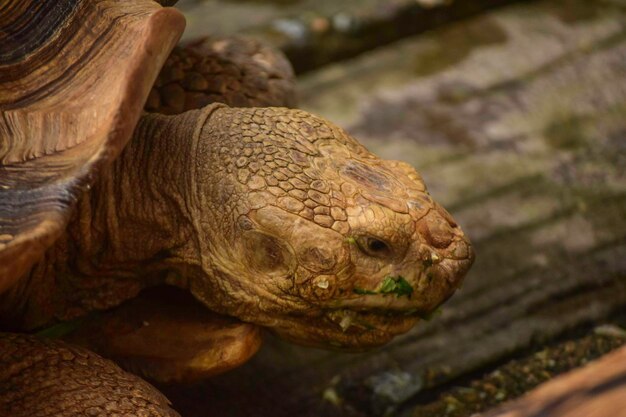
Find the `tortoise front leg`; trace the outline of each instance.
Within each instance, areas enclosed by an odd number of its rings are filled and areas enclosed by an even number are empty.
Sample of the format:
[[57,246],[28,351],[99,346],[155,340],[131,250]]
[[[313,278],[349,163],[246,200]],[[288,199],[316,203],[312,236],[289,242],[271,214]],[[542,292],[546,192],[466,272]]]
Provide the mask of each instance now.
[[253,356],[261,345],[261,328],[249,323],[244,323],[234,318],[216,314],[206,308],[185,291],[171,287],[159,287],[146,290],[136,297],[109,311],[98,313],[94,319],[86,321],[63,339],[85,347],[113,360],[125,369],[159,383],[191,382],[225,372],[241,365]]
[[166,397],[145,381],[122,370],[112,362],[104,359],[89,351],[57,340],[42,339],[28,335],[0,333],[0,415],[16,417],[29,416],[97,416],[124,415],[162,417],[180,416],[171,407]]

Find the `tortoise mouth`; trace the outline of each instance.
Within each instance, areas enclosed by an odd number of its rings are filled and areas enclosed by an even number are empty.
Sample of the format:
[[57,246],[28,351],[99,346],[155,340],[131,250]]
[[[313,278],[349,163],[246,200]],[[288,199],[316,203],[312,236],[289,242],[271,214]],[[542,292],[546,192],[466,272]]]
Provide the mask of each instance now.
[[337,311],[352,311],[359,314],[369,314],[391,318],[411,316],[421,318],[429,318],[432,312],[452,296],[459,287],[472,263],[473,258],[459,260],[453,259],[445,259],[436,265],[432,265],[425,269],[394,276],[390,275],[370,281],[379,281],[371,288],[362,288],[356,285],[349,296],[341,299],[330,300],[323,305],[324,311],[333,316],[337,316]]
[[415,312],[368,310],[334,309],[326,311],[319,317],[308,325],[304,331],[290,322],[283,326],[268,329],[285,340],[298,344],[326,349],[357,352],[384,345],[395,337],[410,330],[420,319],[419,313]]
[[363,309],[349,309],[344,308],[327,311],[324,317],[337,326],[344,333],[348,334],[365,331],[371,331],[375,330],[395,334],[409,329],[404,330],[408,323],[415,323],[418,319],[422,319],[426,318],[427,314],[417,309],[399,310]]
[[[383,345],[395,337],[407,332],[421,320],[429,320],[440,311],[439,306],[451,297],[459,286],[472,263],[474,257],[470,256],[464,259],[445,259],[423,271],[416,271],[413,275],[405,274],[414,291],[405,291],[399,275],[395,280],[395,287],[390,284],[386,286],[385,277],[375,289],[363,290],[356,288],[349,298],[329,301],[320,306],[321,311],[313,316],[303,317],[291,317],[272,330],[283,338],[300,344],[311,345],[325,348],[358,351]],[[391,289],[387,292],[382,292],[386,288]]]

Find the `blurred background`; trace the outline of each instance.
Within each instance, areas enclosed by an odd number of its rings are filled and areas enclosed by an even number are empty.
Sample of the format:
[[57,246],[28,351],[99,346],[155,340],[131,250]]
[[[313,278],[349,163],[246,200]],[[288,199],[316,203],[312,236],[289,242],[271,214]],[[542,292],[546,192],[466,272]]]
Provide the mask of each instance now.
[[339,124],[381,157],[408,161],[421,172],[433,196],[455,216],[476,247],[477,259],[461,290],[444,306],[440,314],[383,348],[363,354],[343,354],[289,345],[270,336],[253,361],[235,371],[197,385],[163,388],[182,415],[269,416],[468,416],[519,395],[559,373],[581,365],[625,343],[626,269],[626,2],[622,0],[540,0],[536,1],[464,0],[183,0],[177,4],[188,20],[185,41],[208,35],[250,34],[284,50],[298,73],[299,106]]

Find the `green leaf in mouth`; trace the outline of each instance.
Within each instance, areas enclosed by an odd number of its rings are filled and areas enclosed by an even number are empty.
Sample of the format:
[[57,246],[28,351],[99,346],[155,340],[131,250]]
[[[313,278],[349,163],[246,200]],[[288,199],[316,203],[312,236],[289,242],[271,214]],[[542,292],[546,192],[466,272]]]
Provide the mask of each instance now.
[[379,287],[376,291],[367,290],[362,288],[354,288],[353,292],[362,295],[372,295],[381,294],[385,295],[390,294],[396,294],[397,297],[406,296],[410,299],[414,290],[407,280],[401,276],[386,276]]
[[390,276],[387,276],[382,283],[382,284],[379,289],[379,293],[384,294],[394,293],[396,289],[397,285],[396,281]]
[[401,276],[394,277],[392,276],[387,276],[382,283],[378,292],[382,294],[396,294],[397,297],[405,296],[406,295],[409,299],[411,296],[413,291],[413,287]]
[[358,288],[354,288],[353,292],[360,295],[373,295],[378,294],[377,292],[360,288],[356,287]]

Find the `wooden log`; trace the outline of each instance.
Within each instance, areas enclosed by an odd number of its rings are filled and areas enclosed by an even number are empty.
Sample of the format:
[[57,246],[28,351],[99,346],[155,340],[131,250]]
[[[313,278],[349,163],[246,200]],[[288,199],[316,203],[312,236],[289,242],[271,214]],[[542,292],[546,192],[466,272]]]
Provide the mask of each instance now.
[[626,348],[622,348],[578,370],[570,372],[551,381],[543,384],[518,400],[508,403],[497,409],[482,415],[484,417],[536,417],[540,416],[561,417],[626,417]]
[[[529,352],[518,354],[512,359],[451,382],[437,389],[436,400],[432,392],[427,391],[413,399],[400,415],[408,417],[469,417],[475,414],[488,411],[520,396],[557,376],[583,366],[626,344],[626,331],[612,323],[588,329],[579,329],[557,341],[532,347]],[[620,323],[618,316],[615,322]]]

